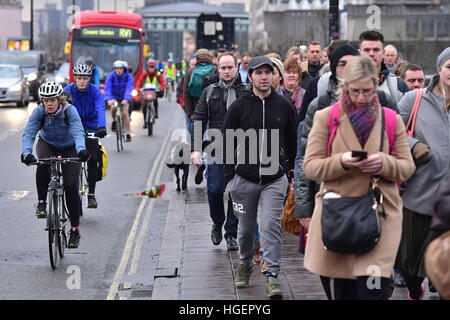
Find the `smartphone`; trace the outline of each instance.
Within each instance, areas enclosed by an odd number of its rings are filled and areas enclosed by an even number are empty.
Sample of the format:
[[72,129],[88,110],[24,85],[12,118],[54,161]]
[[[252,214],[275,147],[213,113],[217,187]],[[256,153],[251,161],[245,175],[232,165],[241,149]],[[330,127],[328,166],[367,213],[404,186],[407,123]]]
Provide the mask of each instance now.
[[367,158],[367,151],[352,151],[352,157],[359,157],[361,161],[362,160],[363,160]]

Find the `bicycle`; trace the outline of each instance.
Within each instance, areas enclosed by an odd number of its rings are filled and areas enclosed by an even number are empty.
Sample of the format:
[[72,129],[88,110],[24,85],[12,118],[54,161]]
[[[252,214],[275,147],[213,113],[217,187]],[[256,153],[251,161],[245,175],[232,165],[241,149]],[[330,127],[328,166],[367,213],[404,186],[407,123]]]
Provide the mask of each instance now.
[[156,113],[155,109],[154,102],[156,99],[156,87],[154,84],[150,84],[146,83],[143,89],[141,89],[142,97],[143,95],[144,108],[147,108],[146,117],[145,122],[146,120],[148,132],[148,136],[151,136],[153,133],[153,125],[155,122],[155,113]]
[[65,199],[63,182],[62,165],[70,163],[78,163],[82,161],[78,158],[63,158],[59,156],[56,157],[42,158],[29,165],[49,164],[51,169],[51,177],[48,189],[48,201],[49,205],[45,230],[48,231],[49,257],[52,269],[56,268],[58,261],[58,255],[61,260],[64,256],[65,250],[67,246],[67,236],[66,227],[69,222],[69,215]]
[[123,144],[125,140],[124,126],[123,122],[122,113],[122,109],[123,105],[116,100],[114,100],[114,107],[118,108],[117,109],[115,122],[116,120],[116,130],[117,150],[118,152],[123,151]]

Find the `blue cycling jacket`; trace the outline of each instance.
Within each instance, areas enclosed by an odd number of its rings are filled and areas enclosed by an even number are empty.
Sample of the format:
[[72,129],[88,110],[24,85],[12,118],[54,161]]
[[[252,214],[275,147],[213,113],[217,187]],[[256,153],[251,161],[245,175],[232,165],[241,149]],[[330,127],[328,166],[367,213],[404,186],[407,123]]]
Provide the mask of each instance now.
[[[27,122],[22,138],[22,154],[26,155],[33,153],[33,147],[36,135],[40,129],[40,138],[50,145],[59,150],[67,149],[75,145],[77,153],[82,150],[86,150],[85,143],[85,138],[83,126],[77,111],[73,105],[69,104],[65,106],[66,113],[63,112],[61,105],[54,114],[46,114],[44,106],[40,105],[34,109]],[[41,120],[45,115],[45,119],[42,129],[41,126]]]
[[105,106],[103,96],[100,89],[89,83],[87,89],[82,92],[77,88],[76,83],[72,83],[64,88],[64,91],[70,93],[73,100],[73,104],[76,108],[78,112],[82,122],[85,129],[96,129],[100,127],[106,127]]
[[114,99],[119,101],[126,100],[130,102],[132,98],[131,93],[134,87],[134,79],[132,74],[125,70],[125,72],[119,77],[114,70],[108,75],[105,81],[104,93],[105,95],[105,101]]

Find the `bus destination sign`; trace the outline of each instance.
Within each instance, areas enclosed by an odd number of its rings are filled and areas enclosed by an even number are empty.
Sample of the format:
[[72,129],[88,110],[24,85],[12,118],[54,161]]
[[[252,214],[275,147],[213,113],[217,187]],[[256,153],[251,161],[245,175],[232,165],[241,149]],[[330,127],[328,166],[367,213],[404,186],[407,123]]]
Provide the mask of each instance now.
[[139,33],[137,30],[129,29],[130,28],[112,27],[95,26],[91,27],[85,27],[76,31],[78,31],[79,38],[100,39],[116,39],[120,40],[139,39]]

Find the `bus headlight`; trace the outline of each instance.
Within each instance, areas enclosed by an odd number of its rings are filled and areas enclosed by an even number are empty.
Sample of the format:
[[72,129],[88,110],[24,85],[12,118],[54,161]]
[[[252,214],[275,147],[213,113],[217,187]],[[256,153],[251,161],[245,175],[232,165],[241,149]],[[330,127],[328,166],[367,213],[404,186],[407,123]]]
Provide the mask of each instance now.
[[138,91],[135,89],[133,89],[131,93],[132,97],[136,97],[138,95]]
[[65,81],[64,77],[60,76],[56,76],[55,78],[56,82],[61,83],[63,83]]
[[33,72],[29,74],[28,73],[27,80],[29,81],[33,81],[37,79],[37,73]]

